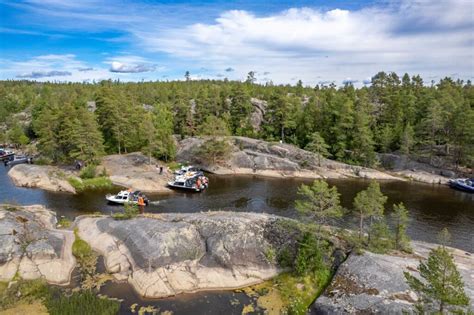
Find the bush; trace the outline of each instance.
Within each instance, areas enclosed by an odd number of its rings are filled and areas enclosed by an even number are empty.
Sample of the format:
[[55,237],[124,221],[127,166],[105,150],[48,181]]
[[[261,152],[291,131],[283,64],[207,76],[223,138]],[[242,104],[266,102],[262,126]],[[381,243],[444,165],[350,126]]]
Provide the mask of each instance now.
[[97,260],[97,256],[88,243],[83,240],[79,237],[77,228],[74,230],[75,240],[72,247],[72,253],[76,258],[82,270],[87,274],[91,274],[95,273]]
[[92,164],[90,164],[88,165],[82,169],[79,176],[83,179],[91,179],[96,177],[96,165]]
[[8,288],[5,288],[0,294],[0,310],[7,309],[12,307],[21,300],[27,303],[31,303],[36,300],[41,299],[47,296],[49,291],[47,286],[44,280],[40,279],[27,281],[19,279],[17,283],[15,283]]
[[72,221],[65,217],[61,217],[60,220],[59,220],[57,225],[64,228],[69,228],[71,226],[72,222]]
[[120,302],[99,297],[90,291],[88,290],[81,292],[76,292],[69,296],[53,294],[46,300],[46,305],[50,314],[53,315],[81,315],[85,314],[92,315],[96,314],[99,315],[114,315],[118,313],[120,306]]
[[301,276],[309,272],[311,272],[323,267],[324,265],[322,254],[320,248],[317,246],[315,236],[311,233],[305,233],[302,240],[300,242],[297,255],[295,260],[294,267],[296,274]]
[[214,164],[218,164],[226,160],[230,156],[232,148],[226,139],[220,140],[213,138],[204,142],[199,148],[196,153],[197,158],[203,163],[214,165]]
[[131,219],[135,217],[139,214],[138,205],[131,203],[126,203],[124,206],[124,213],[115,213],[111,216],[115,219],[118,220],[124,220]]
[[114,185],[108,177],[99,177],[87,179],[82,180],[76,177],[69,177],[68,182],[74,187],[77,192],[82,192],[86,190],[101,189],[105,189],[110,188]]

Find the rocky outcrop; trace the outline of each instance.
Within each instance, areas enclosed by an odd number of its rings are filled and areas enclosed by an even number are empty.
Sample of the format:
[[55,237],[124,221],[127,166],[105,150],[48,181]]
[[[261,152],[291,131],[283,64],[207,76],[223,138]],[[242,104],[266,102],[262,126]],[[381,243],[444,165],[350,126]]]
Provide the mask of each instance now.
[[275,222],[283,218],[265,214],[224,212],[210,212],[206,213],[147,215],[124,221],[117,221],[109,217],[80,217],[75,220],[80,236],[105,258],[106,269],[118,279],[127,280],[143,297],[163,297],[185,292],[194,292],[199,290],[228,289],[251,285],[272,277],[280,271],[270,254],[274,240],[289,239],[285,241],[292,243],[284,230],[273,228]]
[[231,143],[232,151],[230,158],[223,165],[209,165],[206,161],[200,160],[199,155],[195,153],[205,140],[201,138],[188,138],[179,142],[177,156],[177,160],[184,163],[193,163],[197,164],[205,170],[218,174],[253,174],[278,177],[334,178],[362,178],[388,180],[401,180],[401,179],[380,171],[363,167],[349,165],[323,158],[321,158],[321,167],[316,154],[298,148],[290,144],[272,143],[260,140],[241,137],[229,137],[229,143]]
[[72,185],[68,182],[67,178],[73,175],[68,172],[52,166],[35,165],[27,164],[20,164],[11,168],[8,173],[13,182],[16,186],[34,188],[39,188],[51,191],[60,192],[76,193],[76,191]]
[[[172,178],[172,174],[169,171],[166,166],[152,158],[151,165],[149,162],[149,158],[139,153],[129,153],[131,154],[114,155],[110,155],[103,158],[101,166],[106,172],[113,184],[129,188],[146,192],[168,192],[171,190],[167,188],[167,182]],[[159,166],[163,166],[163,174],[160,174]]]
[[250,122],[252,126],[255,131],[259,131],[263,122],[267,106],[267,102],[266,101],[255,98],[251,98],[250,101],[254,109],[250,117]]
[[69,283],[71,274],[75,266],[75,260],[72,254],[72,245],[74,241],[74,234],[70,231],[55,229],[56,218],[54,213],[41,206],[26,206],[22,207],[5,205],[0,205],[0,281],[10,281],[17,275],[24,279],[32,279],[43,278],[48,282],[54,284],[65,285]]
[[383,167],[388,170],[399,176],[402,176],[416,181],[434,184],[447,184],[450,178],[456,177],[457,175],[454,171],[447,169],[435,167],[427,163],[419,162],[411,159],[405,155],[387,153],[378,154],[379,159]]
[[[414,313],[414,304],[418,297],[406,284],[403,272],[408,271],[415,275],[420,258],[426,258],[430,250],[438,245],[419,242],[411,242],[414,250],[414,255],[406,256],[382,255],[366,252],[361,255],[351,254],[347,260],[341,265],[331,283],[322,296],[317,299],[311,308],[311,314],[393,314]],[[465,284],[465,290],[471,301],[471,308],[474,307],[474,273],[472,267],[474,263],[473,255],[453,248],[452,253]]]

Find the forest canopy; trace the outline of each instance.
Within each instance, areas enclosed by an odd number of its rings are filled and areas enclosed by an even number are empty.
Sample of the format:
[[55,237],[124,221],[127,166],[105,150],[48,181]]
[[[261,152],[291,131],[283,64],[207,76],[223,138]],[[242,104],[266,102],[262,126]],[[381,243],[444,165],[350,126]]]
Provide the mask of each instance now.
[[372,85],[356,88],[350,84],[340,87],[333,85],[308,87],[299,82],[295,85],[254,84],[250,79],[245,82],[232,81],[194,80],[163,82],[134,82],[104,81],[96,83],[44,83],[28,81],[0,81],[0,141],[24,145],[29,142],[35,142],[41,154],[56,162],[69,162],[75,159],[92,161],[106,153],[119,153],[141,150],[164,160],[174,159],[175,149],[173,134],[181,137],[205,135],[216,132],[208,129],[213,126],[226,134],[258,138],[270,141],[281,141],[317,151],[324,150],[324,155],[344,162],[368,166],[376,164],[376,153],[398,152],[402,154],[421,155],[433,162],[436,157],[443,156],[455,165],[473,166],[474,157],[474,89],[469,81],[454,80],[447,77],[426,86],[420,76],[398,75],[394,73],[379,72],[372,79]]

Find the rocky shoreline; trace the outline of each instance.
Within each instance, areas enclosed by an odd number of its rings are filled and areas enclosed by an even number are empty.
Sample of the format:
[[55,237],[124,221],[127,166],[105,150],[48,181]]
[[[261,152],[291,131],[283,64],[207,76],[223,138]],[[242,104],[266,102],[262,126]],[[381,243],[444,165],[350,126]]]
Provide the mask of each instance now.
[[[73,225],[77,230],[78,236],[104,257],[106,270],[117,280],[127,282],[143,297],[158,298],[206,290],[226,290],[250,286],[274,277],[284,271],[274,259],[274,250],[284,245],[292,247],[296,245],[296,236],[280,225],[290,219],[268,214],[229,212],[218,211],[201,213],[176,213],[140,215],[130,220],[117,220],[105,215],[78,216]],[[429,251],[438,245],[412,241],[413,254],[392,253],[383,255],[366,252],[360,255],[353,253],[340,265],[334,277],[325,291],[310,308],[311,314],[390,313],[413,312],[417,298],[404,281],[403,270],[415,274],[419,260],[428,256]],[[57,230],[55,214],[41,206],[22,206],[0,205],[0,281],[11,281],[19,277],[26,279],[44,278],[48,283],[63,285],[70,283],[72,270],[77,266],[71,250],[75,234],[70,230]],[[450,249],[465,284],[465,290],[474,309],[474,254],[456,249]]]
[[[383,154],[379,155],[382,164],[385,168],[381,170],[346,164],[323,158],[319,162],[316,155],[288,144],[272,143],[260,140],[242,137],[228,137],[231,148],[230,156],[225,163],[217,165],[210,165],[205,161],[201,160],[196,152],[204,142],[205,138],[187,138],[178,142],[177,161],[185,164],[190,163],[197,165],[208,172],[220,175],[253,175],[286,178],[340,179],[359,178],[364,179],[405,181],[410,180],[432,184],[447,184],[450,178],[456,176],[454,172],[435,168],[425,164],[408,160],[404,157],[391,154]],[[168,193],[172,191],[167,186],[167,182],[171,180],[173,176],[172,172],[162,163],[154,159],[149,164],[149,159],[140,153],[105,156],[98,168],[98,172],[104,172],[114,185],[150,193]],[[73,177],[80,180],[76,173],[52,166],[47,166],[22,164],[12,167],[8,174],[15,185],[61,192],[76,193],[75,189],[68,181],[67,177]],[[160,175],[160,167],[164,169]]]
[[[205,138],[187,138],[179,142],[177,156],[178,162],[196,164],[208,172],[223,175],[235,174],[268,176],[273,177],[293,177],[321,179],[338,179],[357,178],[381,180],[399,180],[403,181],[410,180],[433,184],[447,184],[450,178],[442,175],[442,171],[434,168],[422,167],[422,163],[405,163],[405,167],[399,164],[397,169],[387,168],[380,170],[347,164],[323,158],[319,160],[315,154],[289,144],[268,142],[261,140],[242,137],[228,137],[231,148],[230,158],[220,165],[210,165],[205,161],[200,160],[196,152],[204,142]],[[450,172],[451,177],[456,174]]]

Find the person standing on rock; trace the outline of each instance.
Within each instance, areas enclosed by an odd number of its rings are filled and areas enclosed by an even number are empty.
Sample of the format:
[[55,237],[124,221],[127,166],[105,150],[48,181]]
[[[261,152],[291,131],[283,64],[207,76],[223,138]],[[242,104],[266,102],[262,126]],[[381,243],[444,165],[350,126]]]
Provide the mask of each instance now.
[[140,214],[144,214],[144,210],[145,204],[144,198],[141,196],[139,196],[138,199],[137,203],[139,208]]

